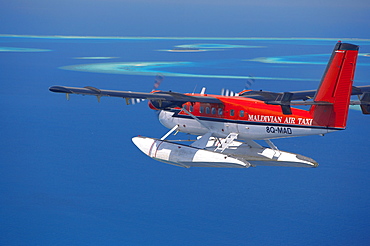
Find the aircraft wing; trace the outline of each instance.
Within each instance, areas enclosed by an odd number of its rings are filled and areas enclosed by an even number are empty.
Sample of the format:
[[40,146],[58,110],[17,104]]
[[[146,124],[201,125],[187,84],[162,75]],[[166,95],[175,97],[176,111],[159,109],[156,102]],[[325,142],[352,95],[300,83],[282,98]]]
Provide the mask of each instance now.
[[[240,95],[241,96],[252,98],[259,100],[266,101],[280,101],[282,98],[284,94],[283,92],[279,93],[266,91],[247,91]],[[296,91],[290,92],[288,93],[292,93],[291,101],[298,100],[302,100],[307,101],[305,100],[313,99],[316,93],[316,90],[306,90],[304,91]],[[370,86],[353,86],[352,89],[352,95],[361,95],[367,92],[370,92]]]
[[182,105],[183,103],[190,102],[216,103],[222,103],[219,99],[209,96],[192,96],[174,92],[164,92],[160,91],[151,93],[137,92],[125,91],[107,90],[103,90],[93,87],[89,86],[81,88],[77,87],[55,86],[51,86],[49,89],[50,91],[58,93],[73,94],[92,95],[98,97],[98,99],[103,96],[114,97],[118,97],[125,98],[128,103],[128,99],[132,98],[154,100],[152,101],[169,102],[174,103],[177,105]]

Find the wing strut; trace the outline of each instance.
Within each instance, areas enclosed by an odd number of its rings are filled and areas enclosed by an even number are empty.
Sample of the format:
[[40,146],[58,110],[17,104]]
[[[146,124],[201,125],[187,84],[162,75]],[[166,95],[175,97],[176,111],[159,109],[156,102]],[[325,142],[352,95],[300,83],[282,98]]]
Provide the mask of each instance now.
[[226,138],[221,140],[221,144],[215,149],[215,151],[220,150],[221,150],[221,153],[232,144],[235,139],[237,138],[238,134],[239,133],[230,133]]
[[178,125],[175,126],[163,136],[160,140],[164,140],[173,132],[180,126]]
[[202,122],[195,116],[188,111],[184,106],[183,108],[181,109],[185,112],[191,117],[203,126],[206,127],[210,132],[211,130],[209,127],[209,126],[206,125]]
[[190,146],[197,148],[204,149],[206,147],[210,137],[212,136],[212,132],[208,132],[199,139],[192,143]]
[[276,159],[280,157],[281,153],[279,149],[274,145],[270,139],[266,139],[265,141],[269,146],[270,148],[274,150],[274,154],[273,158],[277,158]]
[[209,131],[199,139],[197,140],[189,146],[191,146],[197,148],[204,149],[206,146],[210,137],[211,137],[213,133],[211,129],[197,118],[197,117],[192,114],[184,107],[181,109],[188,114],[191,117],[203,126],[206,127]]

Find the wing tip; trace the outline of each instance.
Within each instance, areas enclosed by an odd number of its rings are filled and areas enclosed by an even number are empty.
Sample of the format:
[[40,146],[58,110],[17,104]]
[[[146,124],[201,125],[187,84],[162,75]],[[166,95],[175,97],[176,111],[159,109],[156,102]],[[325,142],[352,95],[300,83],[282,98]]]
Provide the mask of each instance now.
[[65,87],[61,86],[51,86],[50,88],[49,86],[49,91],[57,93],[71,93],[71,91]]

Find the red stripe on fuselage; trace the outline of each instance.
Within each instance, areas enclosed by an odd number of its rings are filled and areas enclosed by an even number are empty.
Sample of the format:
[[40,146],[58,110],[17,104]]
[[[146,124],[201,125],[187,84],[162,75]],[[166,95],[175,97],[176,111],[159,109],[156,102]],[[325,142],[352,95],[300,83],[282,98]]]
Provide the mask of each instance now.
[[[254,99],[241,97],[232,97],[213,95],[206,95],[209,96],[213,96],[222,101],[222,104],[198,103],[187,103],[183,105],[195,116],[202,117],[208,117],[216,119],[222,119],[251,122],[284,124],[302,126],[309,126],[313,125],[313,120],[309,112],[305,110],[294,108],[292,108],[292,115],[285,115],[283,114],[280,106],[267,104],[262,101]],[[181,110],[180,115],[187,115],[187,113]],[[203,96],[199,94],[195,96]],[[187,95],[193,95],[192,93]]]

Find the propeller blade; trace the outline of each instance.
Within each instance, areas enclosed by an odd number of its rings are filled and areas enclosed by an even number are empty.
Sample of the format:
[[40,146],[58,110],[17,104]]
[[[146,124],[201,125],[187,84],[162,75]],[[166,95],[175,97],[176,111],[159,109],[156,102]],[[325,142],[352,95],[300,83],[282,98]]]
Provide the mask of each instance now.
[[[164,75],[160,74],[158,74],[155,79],[152,91],[153,91],[157,90],[164,79]],[[144,101],[146,101],[146,99],[135,98],[131,98],[130,100],[130,104],[133,105],[140,103]]]
[[153,86],[153,91],[158,89],[161,83],[164,79],[164,76],[162,74],[158,74],[155,79],[155,82]]
[[[232,91],[228,89],[222,88],[221,93],[222,96],[237,96],[240,94],[233,92],[235,91]],[[245,86],[244,90],[248,90],[253,84],[255,81],[254,77],[250,75],[249,74],[249,79],[248,77],[246,84],[245,82]]]
[[248,77],[246,84],[245,85],[245,90],[249,89],[253,84],[254,84],[255,80],[253,76],[249,75],[249,79]]

